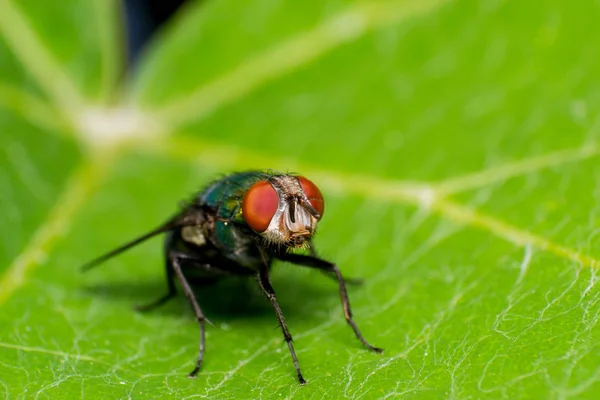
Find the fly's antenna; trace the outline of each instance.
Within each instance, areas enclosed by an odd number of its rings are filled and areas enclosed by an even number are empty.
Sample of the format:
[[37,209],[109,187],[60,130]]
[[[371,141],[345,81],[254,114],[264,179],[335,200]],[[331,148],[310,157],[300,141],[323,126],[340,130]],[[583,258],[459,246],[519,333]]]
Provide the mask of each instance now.
[[311,215],[317,219],[319,219],[321,218],[321,214],[314,208],[310,202],[305,200],[301,198],[300,200],[301,204]]
[[178,217],[147,233],[124,244],[94,259],[80,267],[81,271],[84,272],[89,270],[118,255],[132,248],[148,239],[153,237],[159,234],[167,232],[182,226],[191,225],[189,219],[187,222],[185,217]]

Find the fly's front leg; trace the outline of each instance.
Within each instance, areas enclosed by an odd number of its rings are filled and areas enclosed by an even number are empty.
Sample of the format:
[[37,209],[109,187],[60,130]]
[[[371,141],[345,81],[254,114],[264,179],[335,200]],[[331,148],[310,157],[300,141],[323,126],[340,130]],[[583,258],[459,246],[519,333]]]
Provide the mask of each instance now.
[[352,317],[352,312],[344,280],[338,267],[332,263],[317,257],[299,254],[286,253],[278,255],[279,258],[285,261],[304,266],[315,268],[334,274],[338,282],[340,295],[346,321],[352,328],[357,338],[370,350],[379,353],[383,352],[383,349],[372,346],[362,335],[358,327]]
[[190,286],[182,271],[181,265],[181,261],[187,259],[191,258],[183,253],[173,252],[168,256],[175,275],[179,281],[198,321],[200,326],[200,336],[199,353],[195,367],[188,376],[191,378],[195,377],[200,369],[204,357],[205,347],[205,324],[207,320],[204,315]]
[[305,384],[306,382],[302,375],[292,341],[293,341],[286,324],[281,310],[276,298],[274,290],[270,282],[268,272],[268,268],[265,264],[259,271],[258,278],[259,283],[263,291],[272,304],[283,333],[284,338],[287,344],[295,367],[300,384]]
[[[349,278],[345,277],[347,278],[343,278],[345,283],[350,285],[354,285],[358,286],[364,283],[362,279],[358,278]],[[312,240],[310,240],[308,250],[309,248],[309,253],[311,257],[315,258],[319,258],[315,248]],[[331,271],[323,269],[320,269],[326,276],[336,281],[339,280],[338,279],[335,273]]]

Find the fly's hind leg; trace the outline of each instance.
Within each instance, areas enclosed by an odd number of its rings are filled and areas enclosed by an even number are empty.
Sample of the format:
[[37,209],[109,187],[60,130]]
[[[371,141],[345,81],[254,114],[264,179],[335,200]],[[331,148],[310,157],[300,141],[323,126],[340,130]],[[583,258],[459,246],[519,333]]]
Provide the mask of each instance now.
[[199,353],[196,362],[196,367],[187,375],[193,379],[199,371],[204,357],[205,349],[205,327],[206,323],[212,324],[204,315],[200,307],[189,282],[185,276],[182,269],[182,264],[185,264],[186,268],[191,267],[219,275],[230,275],[222,271],[218,268],[203,262],[197,258],[181,252],[175,251],[170,251],[167,256],[167,280],[169,288],[169,292],[164,296],[142,308],[145,310],[150,309],[160,305],[176,295],[175,279],[178,280],[191,306],[195,316],[200,326],[200,334]]
[[177,296],[177,290],[175,285],[174,274],[174,270],[171,264],[172,262],[168,256],[166,262],[166,276],[168,288],[168,292],[161,297],[149,303],[142,305],[136,306],[135,308],[137,311],[144,312],[150,311],[164,304],[168,301],[173,298]]
[[[174,274],[177,278],[191,306],[197,320],[200,326],[200,336],[199,353],[197,359],[195,368],[187,375],[191,378],[194,378],[199,371],[204,357],[205,347],[205,326],[206,322],[209,322],[204,315],[199,305],[191,287],[182,270],[181,262],[185,260],[194,260],[193,258],[183,253],[177,252],[170,252],[168,258]],[[212,268],[205,263],[201,265],[207,269]]]

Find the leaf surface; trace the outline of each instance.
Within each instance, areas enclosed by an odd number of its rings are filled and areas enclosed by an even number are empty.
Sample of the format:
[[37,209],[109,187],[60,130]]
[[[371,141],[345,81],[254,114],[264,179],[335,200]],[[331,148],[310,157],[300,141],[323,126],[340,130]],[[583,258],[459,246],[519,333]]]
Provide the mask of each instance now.
[[[10,398],[321,398],[521,398],[596,398],[600,389],[597,270],[600,265],[599,154],[600,58],[595,55],[599,2],[456,0],[369,2],[332,1],[239,3],[229,0],[190,3],[157,38],[129,83],[117,82],[121,50],[117,3],[76,1],[43,4],[0,0],[0,350],[0,393]],[[77,269],[82,263],[164,222],[177,208],[177,204],[220,174],[254,167],[298,171],[317,183],[326,197],[327,211],[315,242],[320,255],[339,264],[345,276],[365,278],[365,285],[349,288],[356,321],[369,341],[386,350],[381,356],[363,350],[344,320],[335,284],[316,272],[281,263],[274,270],[273,282],[309,385],[298,386],[291,361],[270,307],[252,280],[224,282],[198,291],[199,302],[214,326],[208,328],[206,362],[196,380],[187,379],[197,353],[198,328],[183,296],[152,313],[140,314],[131,309],[166,292],[161,239],[156,238],[83,276]]]

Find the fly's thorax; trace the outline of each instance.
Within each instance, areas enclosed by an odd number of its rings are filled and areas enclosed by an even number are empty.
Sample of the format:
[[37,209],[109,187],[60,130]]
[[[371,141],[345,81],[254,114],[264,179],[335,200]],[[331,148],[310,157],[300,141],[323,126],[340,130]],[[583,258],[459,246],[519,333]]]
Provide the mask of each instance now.
[[249,189],[244,198],[242,208],[244,218],[250,227],[264,239],[268,244],[293,248],[304,247],[316,231],[317,224],[322,215],[324,206],[322,195],[316,186],[306,178],[290,175],[273,175],[267,180],[258,182]]
[[[256,246],[255,235],[248,235],[248,228],[232,220],[215,215],[218,210],[207,208],[203,210],[204,216],[203,220],[196,224],[188,225],[181,227],[179,233],[181,249],[176,249],[182,251],[202,252],[202,258],[208,261],[212,257],[216,257],[214,251],[218,253],[219,257],[223,257],[245,267],[254,267],[257,263],[257,256],[248,250]],[[207,254],[212,254],[212,256],[207,258]]]

